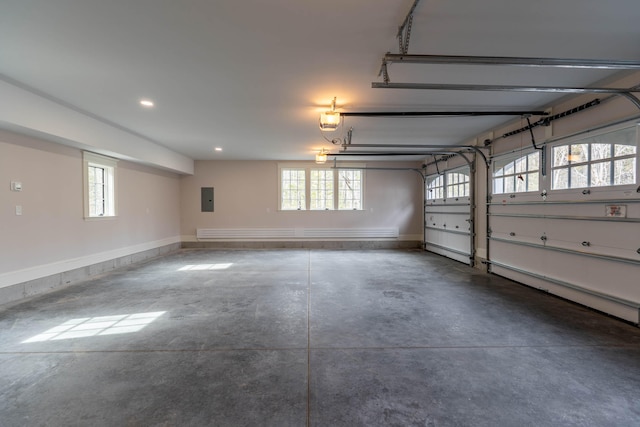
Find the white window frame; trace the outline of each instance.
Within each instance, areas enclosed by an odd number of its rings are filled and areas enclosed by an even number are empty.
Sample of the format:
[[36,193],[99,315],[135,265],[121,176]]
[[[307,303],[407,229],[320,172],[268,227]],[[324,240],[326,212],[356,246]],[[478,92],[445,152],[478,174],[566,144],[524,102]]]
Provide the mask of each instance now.
[[[83,152],[83,190],[84,216],[85,220],[108,219],[117,217],[117,166],[118,160],[89,152]],[[103,210],[102,214],[92,213],[91,203],[90,168],[98,168],[104,170]]]
[[[470,186],[471,179],[470,174],[470,168],[467,166],[462,166],[451,169],[438,174],[427,177],[427,185],[425,189],[426,193],[425,195],[426,199],[431,201],[453,199],[469,198],[472,190]],[[460,185],[465,190],[463,195],[450,195],[450,191],[454,188],[460,188]],[[467,179],[462,181],[453,182],[452,176],[455,174],[460,174],[465,175]]]
[[[440,200],[445,198],[446,190],[445,182],[445,178],[444,174],[440,174],[427,177],[426,200]],[[443,197],[437,197],[441,195]]]
[[[361,164],[346,164],[342,165],[338,168],[333,168],[328,165],[324,166],[313,163],[280,163],[278,167],[278,210],[283,212],[306,211],[320,212],[323,211],[329,211],[333,212],[340,211],[344,212],[349,211],[365,211],[365,206],[364,194],[365,192],[365,165]],[[282,181],[283,171],[288,169],[293,170],[305,170],[305,198],[304,205],[301,205],[299,209],[283,209],[283,194]],[[311,188],[311,170],[328,170],[332,171],[333,181],[333,208],[311,208],[312,202],[311,197],[312,193]],[[359,171],[361,175],[360,187],[360,207],[356,209],[350,208],[340,208],[341,204],[340,195],[340,172],[344,170],[355,170]]]
[[[278,172],[278,194],[279,200],[278,205],[278,209],[284,211],[307,210],[308,200],[309,199],[307,195],[309,186],[308,172],[304,167],[298,166],[293,166],[289,167],[279,167]],[[292,171],[303,172],[304,182],[304,191],[303,196],[305,197],[304,200],[298,200],[298,207],[294,209],[295,208],[287,208],[283,207],[285,199],[284,198],[283,178],[283,174],[285,170]]]
[[[640,123],[636,122],[628,122],[620,125],[608,127],[597,132],[590,133],[586,136],[583,135],[558,141],[549,147],[549,173],[551,177],[551,191],[556,192],[563,192],[581,189],[600,189],[623,188],[630,187],[635,188],[639,181],[640,167],[639,163],[640,147]],[[615,144],[611,142],[612,148],[611,157],[603,159],[591,159],[592,153],[591,146],[592,140],[600,136],[631,128],[635,128],[635,145],[636,151],[635,155],[629,155],[615,156],[614,148]],[[580,145],[581,144],[587,144],[588,148],[587,161],[579,162],[573,162],[569,160],[566,164],[554,166],[555,149],[564,146]],[[617,184],[614,183],[615,177],[615,164],[616,160],[624,160],[627,159],[634,159],[635,163],[635,183]],[[611,184],[607,185],[592,185],[590,173],[593,165],[602,164],[608,163],[612,166],[609,171]],[[587,171],[586,186],[570,186],[571,178],[571,168],[586,167]],[[561,170],[567,170],[567,188],[556,188],[556,177],[555,172]]]
[[[502,156],[498,155],[493,160],[491,194],[497,194],[533,193],[539,191],[541,187],[542,165],[542,158],[539,150],[528,149],[516,154],[512,153]],[[504,170],[509,164],[513,163],[513,171],[507,173],[505,171],[500,175],[496,175],[496,165],[502,162],[506,163],[497,171]],[[529,157],[533,154],[537,154],[538,169],[530,169],[529,162]],[[529,186],[530,180],[533,176],[537,176],[537,187],[533,189],[529,190]],[[507,186],[505,184],[507,178],[513,179],[513,187],[511,191],[506,191]],[[523,176],[524,189],[518,190],[518,184],[516,180],[519,176]],[[518,171],[518,162],[524,159],[525,163],[525,169]],[[502,191],[496,191],[496,181],[502,179]]]
[[[445,199],[453,199],[466,198],[470,197],[470,180],[470,169],[467,165],[463,167],[450,170],[445,172]],[[466,180],[462,181],[457,180],[453,181],[452,176],[455,175],[462,175],[466,177]],[[455,191],[454,189],[460,190],[462,188],[464,194],[457,194],[459,195],[451,194]]]

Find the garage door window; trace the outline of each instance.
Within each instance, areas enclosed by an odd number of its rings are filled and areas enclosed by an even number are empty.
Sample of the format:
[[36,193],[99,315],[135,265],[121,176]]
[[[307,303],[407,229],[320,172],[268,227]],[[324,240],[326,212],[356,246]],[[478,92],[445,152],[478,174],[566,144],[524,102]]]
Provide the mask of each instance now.
[[538,191],[539,187],[540,161],[540,155],[537,151],[532,153],[523,155],[516,158],[511,157],[497,160],[494,162],[493,183],[493,194],[516,193],[520,193],[534,191]]
[[552,150],[552,190],[558,190],[575,188],[598,187],[637,184],[637,137],[636,126],[634,126],[575,141],[569,144],[555,145]]
[[433,200],[451,198],[469,197],[470,191],[469,182],[470,184],[469,168],[466,167],[446,172],[442,175],[435,175],[427,178],[426,196],[427,200]]
[[440,175],[436,176],[430,177],[428,179],[427,190],[426,194],[427,200],[431,200],[442,199],[444,198],[444,175]]

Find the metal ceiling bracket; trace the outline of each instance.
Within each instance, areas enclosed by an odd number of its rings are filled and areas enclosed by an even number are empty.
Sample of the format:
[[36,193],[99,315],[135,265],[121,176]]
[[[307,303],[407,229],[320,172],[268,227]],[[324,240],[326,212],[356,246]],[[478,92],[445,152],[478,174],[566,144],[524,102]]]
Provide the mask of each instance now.
[[391,83],[390,82],[390,80],[388,72],[387,64],[386,60],[383,59],[380,70],[378,74],[378,76],[383,76],[383,80],[385,84]]
[[399,52],[406,55],[408,51],[411,32],[413,18],[413,14],[420,0],[415,0],[409,12],[405,18],[403,22],[399,27],[397,35],[399,46]]
[[640,69],[640,61],[632,60],[610,60],[588,59],[549,58],[529,57],[508,57],[486,56],[466,56],[444,55],[408,55],[405,51],[400,54],[395,54],[387,53],[383,59],[389,63],[396,62],[422,64],[443,64],[466,65],[509,66],[542,67],[571,68],[584,69],[610,69],[625,70]]

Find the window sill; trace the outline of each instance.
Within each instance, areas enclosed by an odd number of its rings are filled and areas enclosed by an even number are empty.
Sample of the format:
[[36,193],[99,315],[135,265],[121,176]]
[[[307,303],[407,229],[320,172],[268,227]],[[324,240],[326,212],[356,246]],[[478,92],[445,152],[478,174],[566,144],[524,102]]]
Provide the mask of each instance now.
[[101,221],[114,220],[118,218],[116,215],[112,215],[114,216],[106,216],[90,217],[86,217],[85,215],[84,220],[87,221]]
[[330,212],[334,213],[347,212],[364,212],[367,210],[365,209],[355,209],[349,210],[345,209],[341,210],[318,209],[308,210],[284,210],[280,209],[277,211],[282,213],[291,212],[325,212],[329,213]]

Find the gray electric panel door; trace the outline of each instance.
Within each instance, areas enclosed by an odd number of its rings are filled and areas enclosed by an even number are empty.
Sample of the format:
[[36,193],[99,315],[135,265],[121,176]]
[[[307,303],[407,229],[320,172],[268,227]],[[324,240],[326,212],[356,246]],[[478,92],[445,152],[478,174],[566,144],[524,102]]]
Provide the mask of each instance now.
[[214,187],[201,187],[201,212],[214,212]]

